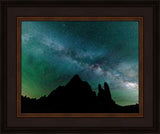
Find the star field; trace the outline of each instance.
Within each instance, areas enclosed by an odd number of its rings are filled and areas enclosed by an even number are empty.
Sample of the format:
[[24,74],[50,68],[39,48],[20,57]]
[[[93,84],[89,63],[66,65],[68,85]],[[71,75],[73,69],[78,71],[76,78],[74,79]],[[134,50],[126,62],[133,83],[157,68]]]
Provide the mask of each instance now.
[[106,81],[109,85],[113,99],[115,100],[117,104],[124,105],[128,105],[138,103],[138,45],[138,22],[134,21],[64,21],[22,21],[22,32],[21,36],[22,42],[22,95],[31,97],[32,98],[38,98],[44,95],[48,95],[51,91],[57,88],[58,86],[67,84],[72,77],[78,73],[82,80],[87,81],[91,86],[94,91],[98,92],[98,84],[102,84]]

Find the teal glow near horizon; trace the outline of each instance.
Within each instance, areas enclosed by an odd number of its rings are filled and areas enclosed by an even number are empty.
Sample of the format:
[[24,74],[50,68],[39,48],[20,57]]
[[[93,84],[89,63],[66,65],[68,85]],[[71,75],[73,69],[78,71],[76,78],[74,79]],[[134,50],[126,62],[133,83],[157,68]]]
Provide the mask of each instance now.
[[82,80],[87,81],[91,86],[93,90],[97,93],[98,91],[98,84],[102,84],[106,81],[109,85],[113,99],[115,100],[117,104],[124,105],[129,105],[138,103],[138,96],[139,92],[138,85],[138,50],[139,46],[138,39],[138,21],[22,21],[22,26],[21,28],[22,32],[21,36],[22,54],[22,95],[27,96],[33,98],[39,98],[42,96],[47,95],[59,86],[62,86],[68,83],[71,78],[76,74],[78,74]]

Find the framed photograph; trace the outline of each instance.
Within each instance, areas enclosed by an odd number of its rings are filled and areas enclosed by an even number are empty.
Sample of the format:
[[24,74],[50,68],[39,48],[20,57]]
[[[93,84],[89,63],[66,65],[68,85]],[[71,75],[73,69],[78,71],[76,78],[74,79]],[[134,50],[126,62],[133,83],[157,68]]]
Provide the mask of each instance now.
[[[142,58],[143,50],[143,17],[17,17],[17,89],[17,116],[20,117],[88,117],[143,117],[143,56]],[[104,89],[100,86],[104,83]]]
[[106,2],[90,1],[79,1],[73,2],[69,1],[63,2],[52,1],[14,2],[9,1],[1,3],[2,14],[1,15],[1,40],[2,52],[1,57],[2,99],[2,132],[49,132],[96,132],[143,132],[159,132],[158,121],[158,94],[159,87],[158,84],[158,39],[158,18],[158,13],[159,3],[156,1],[118,2],[104,1]]

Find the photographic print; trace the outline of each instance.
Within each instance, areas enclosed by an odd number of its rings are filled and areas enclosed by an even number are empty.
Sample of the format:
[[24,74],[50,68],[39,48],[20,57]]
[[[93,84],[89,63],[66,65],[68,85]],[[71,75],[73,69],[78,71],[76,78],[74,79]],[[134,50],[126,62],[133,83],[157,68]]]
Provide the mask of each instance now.
[[19,113],[99,113],[113,114],[121,113],[138,113],[142,112],[142,86],[140,86],[142,81],[141,71],[142,65],[141,54],[142,45],[140,39],[141,32],[139,18],[126,18],[88,17],[61,17],[40,18],[36,19],[36,17],[30,18],[21,17],[18,22],[18,37],[19,66],[20,72],[18,84],[19,89],[17,98]]
[[151,133],[159,133],[158,123],[159,117],[159,77],[157,72],[159,71],[158,61],[159,57],[159,32],[158,28],[159,12],[159,6],[157,1],[92,1],[59,1],[54,0],[50,1],[9,1],[7,0],[1,3],[1,49],[1,112],[2,116],[1,121],[1,133],[30,133],[28,132],[37,133],[102,133]]

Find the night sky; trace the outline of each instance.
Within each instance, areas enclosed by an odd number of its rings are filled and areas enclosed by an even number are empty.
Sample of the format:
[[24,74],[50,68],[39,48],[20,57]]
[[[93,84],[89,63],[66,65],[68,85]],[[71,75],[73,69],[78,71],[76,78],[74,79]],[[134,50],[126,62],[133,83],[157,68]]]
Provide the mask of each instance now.
[[59,86],[62,86],[68,83],[71,78],[76,74],[78,74],[82,80],[87,81],[91,86],[93,90],[97,93],[98,89],[98,84],[102,84],[106,81],[109,85],[113,99],[115,100],[117,104],[124,105],[128,105],[138,103],[138,51],[138,21],[66,21],[23,21],[21,29],[22,29],[22,38],[21,42],[22,48],[22,95],[27,96],[33,98],[38,98],[45,95],[47,96],[48,94]]

